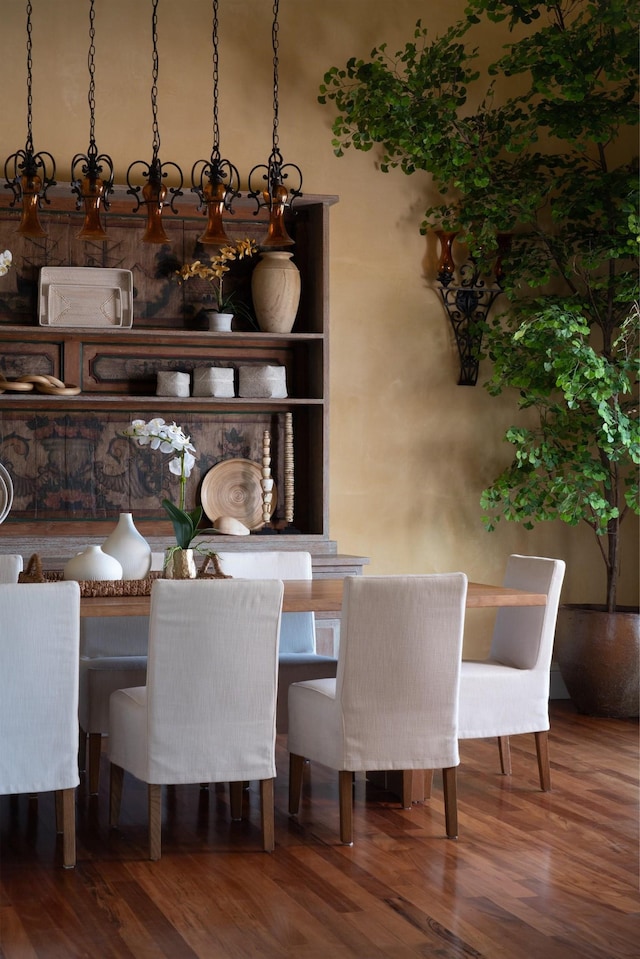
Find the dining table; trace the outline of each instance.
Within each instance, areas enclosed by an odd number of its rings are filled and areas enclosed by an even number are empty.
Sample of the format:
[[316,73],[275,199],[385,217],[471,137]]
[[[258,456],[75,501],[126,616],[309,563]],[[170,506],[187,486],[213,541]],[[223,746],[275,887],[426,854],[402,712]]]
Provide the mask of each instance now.
[[[339,613],[342,607],[344,578],[319,578],[310,580],[284,580],[283,612]],[[467,609],[512,606],[538,606],[546,604],[546,594],[469,581],[466,604]],[[140,616],[148,616],[150,609],[150,595],[83,596],[81,598],[81,617]]]

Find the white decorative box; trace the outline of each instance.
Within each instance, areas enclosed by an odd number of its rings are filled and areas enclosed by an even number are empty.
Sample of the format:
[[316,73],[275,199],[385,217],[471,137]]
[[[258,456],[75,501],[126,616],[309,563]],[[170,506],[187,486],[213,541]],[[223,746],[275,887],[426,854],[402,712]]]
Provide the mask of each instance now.
[[168,371],[158,371],[157,376],[157,380],[156,395],[165,396],[188,397],[190,394],[190,377],[189,373]]
[[131,327],[133,322],[133,279],[131,270],[87,267],[42,267],[40,271],[38,304],[39,324],[61,327],[109,327],[124,328]]
[[221,367],[201,367],[195,369],[193,375],[193,396],[230,397],[234,397],[234,369]]
[[239,396],[247,398],[287,398],[286,371],[285,366],[240,366],[239,371]]

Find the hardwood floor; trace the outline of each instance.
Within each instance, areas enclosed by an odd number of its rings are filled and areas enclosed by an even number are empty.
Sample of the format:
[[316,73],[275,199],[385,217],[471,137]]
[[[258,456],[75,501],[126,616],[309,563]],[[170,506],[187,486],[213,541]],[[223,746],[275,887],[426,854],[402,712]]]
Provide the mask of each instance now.
[[458,784],[460,836],[457,842],[445,839],[441,782],[436,774],[432,800],[404,812],[390,795],[359,780],[355,786],[355,846],[338,844],[338,775],[317,765],[307,768],[303,801],[298,822],[287,817],[287,752],[279,741],[276,792],[276,850],[271,856],[260,850],[259,786],[252,784],[245,794],[248,820],[233,824],[228,817],[228,792],[221,787],[182,787],[165,790],[162,859],[154,864],[146,860],[146,807],[144,787],[126,776],[120,828],[111,831],[107,824],[107,763],[104,754],[101,795],[89,798],[82,782],[77,794],[78,862],[75,870],[62,870],[60,838],[55,836],[53,797],[0,797],[0,956],[4,959],[159,959],[288,959],[401,959],[433,957],[440,959],[620,959],[639,956],[640,933],[638,883],[638,722],[583,718],[567,702],[553,702],[551,735],[552,793],[539,791],[533,735],[512,738],[513,777],[500,776],[496,741],[462,742]]

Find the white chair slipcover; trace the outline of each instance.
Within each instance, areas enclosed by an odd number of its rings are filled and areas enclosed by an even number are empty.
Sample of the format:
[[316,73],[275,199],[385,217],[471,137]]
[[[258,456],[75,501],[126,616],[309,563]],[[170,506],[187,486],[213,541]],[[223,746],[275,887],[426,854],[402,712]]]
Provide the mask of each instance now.
[[502,607],[498,610],[489,655],[485,661],[466,660],[462,662],[460,688],[459,739],[498,737],[503,773],[511,773],[508,736],[522,733],[535,733],[541,790],[550,789],[550,774],[548,750],[550,668],[559,600],[565,571],[565,563],[561,560],[513,554],[509,558],[504,579],[505,586],[547,594],[547,606],[530,606]]
[[[298,813],[304,759],[313,760],[340,771],[340,830],[342,843],[352,843],[352,772],[369,770],[403,770],[407,770],[443,768],[447,836],[457,835],[455,768],[458,764],[458,690],[467,585],[463,572],[420,576],[347,577],[345,581],[337,678],[292,684],[289,690],[290,814]],[[405,786],[403,804],[410,804]]]
[[[292,682],[336,677],[337,659],[316,653],[315,617],[312,612],[297,613],[286,613],[282,614],[279,662],[279,682],[277,716],[277,732],[282,733],[287,731],[288,721],[288,689]],[[312,559],[309,552],[297,550],[287,551],[217,552],[222,572],[237,578],[274,578],[284,580],[312,580]]]
[[40,584],[0,584],[0,794],[36,793],[56,790],[56,811],[63,831],[63,860],[65,867],[75,866],[75,788],[79,782],[77,761],[78,723],[77,717],[80,596],[78,584],[72,581]]
[[23,569],[23,557],[19,554],[0,554],[0,583],[17,583],[19,574]]
[[[80,631],[80,671],[79,704],[80,745],[79,754],[80,768],[88,771],[90,793],[95,794],[99,789],[100,762],[102,739],[109,731],[109,701],[111,693],[118,689],[143,685],[146,681],[147,654],[149,619],[144,616],[122,616],[118,617],[82,617]],[[162,553],[152,553],[152,570],[161,569],[164,557]],[[87,736],[89,743],[88,765],[86,761]]]
[[158,580],[152,587],[147,678],[147,687],[124,689],[111,694],[109,748],[111,767],[110,824],[117,825],[123,769],[149,784],[149,821],[150,859],[161,858],[161,784],[224,782],[236,784],[235,796],[241,795],[242,784],[248,780],[261,780],[264,849],[274,849],[273,779],[275,775],[275,726],[279,632],[283,592],[282,581],[204,580]]

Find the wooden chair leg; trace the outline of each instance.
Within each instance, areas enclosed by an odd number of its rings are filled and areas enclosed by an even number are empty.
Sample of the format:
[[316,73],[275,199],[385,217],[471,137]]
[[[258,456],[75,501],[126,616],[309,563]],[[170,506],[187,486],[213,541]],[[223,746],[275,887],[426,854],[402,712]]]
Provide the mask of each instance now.
[[162,815],[162,786],[158,784],[148,784],[148,809],[149,831],[149,860],[156,861],[161,858],[161,837]]
[[67,788],[56,792],[56,801],[59,793],[62,811],[63,855],[63,865],[66,869],[75,867],[76,863],[76,832],[75,809],[75,788]]
[[90,794],[97,794],[99,790],[100,767],[100,763],[102,743],[102,737],[100,733],[89,733],[89,790]]
[[512,771],[509,738],[508,736],[498,736],[498,745],[500,758],[501,772],[504,775],[511,775]]
[[110,826],[114,827],[118,826],[122,793],[124,772],[123,768],[112,763],[110,766],[110,787],[109,810],[109,822]]
[[87,745],[87,735],[86,731],[79,727],[78,759],[78,767],[80,771],[86,771]]
[[409,809],[412,805],[414,786],[414,770],[402,770],[402,794],[401,801],[403,809]]
[[457,793],[457,767],[448,767],[443,769],[443,786],[445,813],[445,824],[447,837],[451,839],[456,839],[458,834]]
[[289,773],[289,814],[294,815],[298,813],[299,809],[302,787],[304,763],[304,757],[294,754],[290,754]]
[[549,791],[551,788],[550,765],[548,745],[548,731],[541,731],[535,732],[535,738],[540,786],[542,791]]
[[424,795],[425,801],[431,798],[432,793],[433,773],[434,773],[433,769],[423,770],[424,776]]
[[265,852],[273,852],[275,848],[275,823],[274,800],[274,778],[265,779],[260,781],[261,805],[261,822],[262,828],[263,848]]
[[353,772],[346,770],[339,770],[339,800],[340,822],[340,838],[342,843],[348,845],[353,845]]
[[63,801],[62,790],[56,790],[54,794],[55,804],[55,825],[57,834],[62,834],[64,830],[63,817]]
[[233,821],[238,821],[242,819],[243,784],[243,781],[231,782],[229,784],[230,810],[230,814]]

